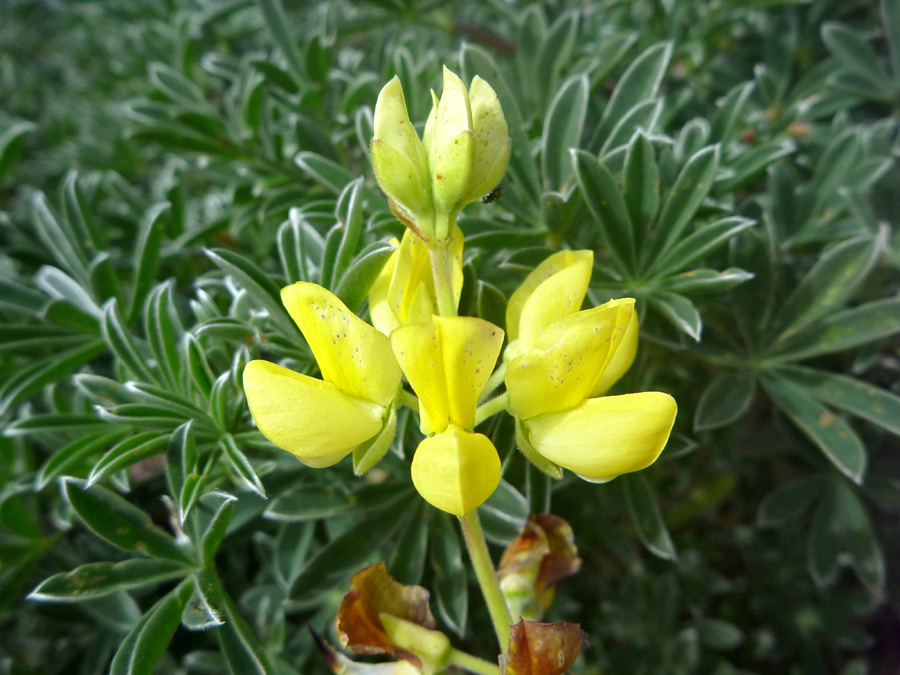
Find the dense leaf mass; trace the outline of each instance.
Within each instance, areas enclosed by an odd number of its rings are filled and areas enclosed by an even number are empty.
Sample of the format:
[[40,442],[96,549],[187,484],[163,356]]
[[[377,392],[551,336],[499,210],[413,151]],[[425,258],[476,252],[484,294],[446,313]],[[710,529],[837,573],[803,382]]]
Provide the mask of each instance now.
[[254,427],[241,386],[244,366],[258,358],[318,379],[316,360],[279,298],[279,288],[299,281],[320,284],[367,318],[366,296],[403,232],[374,180],[369,156],[375,102],[381,86],[397,75],[419,134],[445,63],[469,84],[478,74],[496,90],[508,123],[511,155],[502,187],[469,207],[458,223],[466,239],[460,312],[504,326],[507,299],[532,269],[559,249],[594,251],[588,306],[633,296],[642,338],[633,367],[611,393],[663,390],[679,401],[675,431],[659,462],[645,472],[596,487],[571,476],[550,480],[515,451],[516,424],[505,414],[478,422],[503,459],[503,481],[481,510],[495,559],[532,513],[554,512],[570,523],[582,562],[579,578],[561,581],[546,620],[577,623],[592,637],[571,673],[897,673],[900,476],[900,200],[900,0],[510,1],[352,0],[165,0],[54,2],[4,2],[0,36],[0,673],[325,673],[306,623],[337,644],[333,618],[354,571],[383,559],[399,582],[430,588],[438,626],[466,651],[492,659],[496,651],[487,613],[466,584],[471,579],[453,519],[418,499],[409,477],[412,452],[422,438],[414,415],[397,410],[395,439],[379,466],[358,479],[349,460],[315,472],[274,447]]

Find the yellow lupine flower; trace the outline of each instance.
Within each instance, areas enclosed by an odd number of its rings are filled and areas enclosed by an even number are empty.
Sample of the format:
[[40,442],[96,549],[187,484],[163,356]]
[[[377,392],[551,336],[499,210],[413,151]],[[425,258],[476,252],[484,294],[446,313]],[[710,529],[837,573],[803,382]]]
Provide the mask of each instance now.
[[590,277],[592,258],[590,251],[563,251],[551,256],[535,269],[510,299],[507,310],[508,331],[517,338],[510,344],[506,380],[510,412],[517,417],[517,442],[524,455],[551,475],[561,475],[560,467],[568,468],[588,480],[605,482],[623,473],[639,470],[654,462],[666,444],[678,409],[672,396],[657,391],[609,397],[601,397],[627,370],[635,358],[638,328],[633,299],[612,300],[593,309],[580,310]]
[[[408,324],[428,322],[433,314],[438,313],[430,256],[425,243],[408,229],[371,288],[369,296],[369,308],[373,326],[388,336],[397,327]],[[452,282],[455,306],[459,303],[463,280],[462,260],[463,246],[463,233],[456,226],[448,244],[452,266]]]
[[434,316],[429,323],[411,324],[397,328],[391,334],[391,342],[396,358],[420,401],[420,428],[428,437],[417,448],[411,468],[414,485],[426,501],[443,510],[461,516],[483,503],[498,486],[500,478],[500,462],[495,448],[487,437],[473,432],[477,400],[493,369],[503,343],[503,330],[479,318]]
[[282,289],[282,302],[306,338],[322,373],[322,381],[266,361],[253,360],[244,368],[243,383],[251,413],[260,431],[276,445],[298,457],[303,463],[315,467],[329,466],[339,461],[359,445],[375,437],[383,428],[402,377],[388,338],[351,312],[336,296],[316,284],[300,282]]

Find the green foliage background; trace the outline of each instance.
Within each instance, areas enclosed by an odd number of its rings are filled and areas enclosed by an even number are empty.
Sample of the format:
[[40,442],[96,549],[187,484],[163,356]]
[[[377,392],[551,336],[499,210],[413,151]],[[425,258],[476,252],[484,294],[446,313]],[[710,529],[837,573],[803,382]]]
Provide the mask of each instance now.
[[657,465],[600,487],[569,477],[551,484],[516,454],[510,419],[493,418],[482,425],[504,457],[504,481],[481,515],[496,554],[533,511],[551,510],[571,522],[584,563],[580,577],[562,584],[548,620],[579,621],[593,638],[575,673],[893,673],[898,666],[898,445],[900,149],[900,1],[761,0],[538,2],[158,0],[58,2],[13,0],[0,7],[0,594],[0,673],[325,673],[305,626],[310,623],[334,642],[332,620],[353,569],[383,558],[400,581],[428,586],[439,621],[469,651],[492,657],[489,624],[452,519],[424,504],[410,487],[408,461],[419,432],[403,417],[393,453],[364,481],[345,462],[330,470],[310,471],[255,432],[239,385],[243,363],[259,356],[311,373],[316,363],[277,298],[280,286],[301,279],[319,282],[363,312],[368,287],[389,253],[386,240],[402,232],[374,183],[367,157],[376,92],[395,73],[402,79],[414,122],[424,122],[444,62],[468,79],[479,73],[497,89],[510,124],[513,153],[501,200],[465,212],[466,280],[461,311],[502,324],[505,300],[532,266],[560,247],[595,249],[592,302],[631,294],[641,313],[642,347],[621,391],[665,390],[680,403],[676,431]]

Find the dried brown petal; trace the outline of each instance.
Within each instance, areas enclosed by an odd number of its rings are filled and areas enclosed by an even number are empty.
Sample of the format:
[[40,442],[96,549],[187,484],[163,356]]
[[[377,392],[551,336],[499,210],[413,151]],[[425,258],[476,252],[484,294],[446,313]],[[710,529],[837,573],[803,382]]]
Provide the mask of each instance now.
[[338,675],[420,675],[420,670],[406,661],[377,664],[357,663],[345,657],[333,648],[313,629],[308,627],[316,645],[329,667]]
[[395,657],[420,664],[418,657],[396,645],[385,630],[379,617],[380,613],[390,614],[410,622],[430,628],[436,625],[428,604],[429,592],[420,586],[406,586],[396,581],[387,571],[385,563],[381,562],[366,568],[354,574],[351,580],[351,590],[344,596],[337,614],[337,631],[344,647],[365,654],[389,653]]
[[523,619],[511,628],[510,640],[508,652],[500,658],[500,675],[561,675],[572,666],[577,657],[589,644],[587,636],[581,629],[579,624],[565,622],[551,623],[532,622]]
[[530,619],[539,619],[552,600],[555,592],[555,584],[560,580],[577,572],[581,565],[574,542],[572,529],[564,519],[550,514],[531,514],[523,531],[505,550],[500,562],[498,574],[502,589],[514,616],[523,616]]

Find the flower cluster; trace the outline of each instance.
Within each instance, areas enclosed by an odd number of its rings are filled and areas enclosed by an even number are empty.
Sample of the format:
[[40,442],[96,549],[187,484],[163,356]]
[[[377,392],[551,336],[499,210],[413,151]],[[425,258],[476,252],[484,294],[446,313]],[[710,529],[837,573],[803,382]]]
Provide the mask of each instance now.
[[[458,209],[494,188],[504,173],[509,155],[507,128],[495,92],[477,77],[468,91],[458,76],[444,69],[444,93],[437,99],[421,140],[411,126],[399,80],[389,82],[378,97],[372,153],[376,177],[407,231],[370,291],[369,305],[373,326],[360,319],[329,291],[312,283],[299,282],[282,290],[282,301],[309,344],[321,372],[320,380],[265,361],[252,361],[245,367],[244,386],[252,415],[263,435],[313,468],[332,465],[353,452],[355,469],[362,474],[383,456],[395,435],[397,408],[414,397],[403,389],[404,378],[416,395],[422,439],[411,463],[412,482],[430,504],[461,517],[483,503],[500,484],[501,464],[492,440],[475,431],[477,404],[494,370],[505,340],[503,329],[479,318],[455,316],[462,287],[463,234],[456,225]],[[582,310],[593,266],[591,251],[560,251],[539,264],[509,298],[506,320],[509,342],[503,356],[507,411],[516,418],[516,442],[525,456],[549,474],[559,477],[564,467],[591,481],[604,481],[651,464],[663,449],[675,419],[676,405],[671,396],[658,392],[602,396],[634,361],[639,327],[632,299],[625,298]]]

